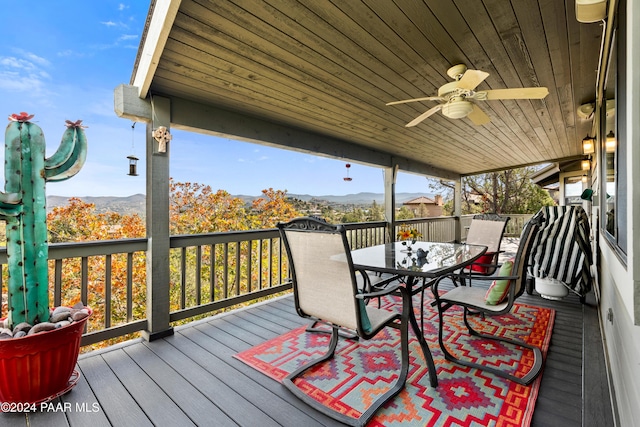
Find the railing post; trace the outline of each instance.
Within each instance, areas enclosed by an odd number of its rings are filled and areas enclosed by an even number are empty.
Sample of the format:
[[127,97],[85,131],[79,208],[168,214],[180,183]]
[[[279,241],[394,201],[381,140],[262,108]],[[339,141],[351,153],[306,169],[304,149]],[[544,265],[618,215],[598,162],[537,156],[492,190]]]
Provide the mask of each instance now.
[[151,101],[152,113],[151,121],[147,123],[146,164],[146,226],[148,242],[147,257],[147,330],[142,333],[144,338],[150,341],[174,334],[173,329],[170,325],[170,264],[169,260],[170,248],[169,217],[169,159],[170,143],[162,144],[154,139],[153,131],[164,125],[168,131],[170,124],[170,99],[155,96]]

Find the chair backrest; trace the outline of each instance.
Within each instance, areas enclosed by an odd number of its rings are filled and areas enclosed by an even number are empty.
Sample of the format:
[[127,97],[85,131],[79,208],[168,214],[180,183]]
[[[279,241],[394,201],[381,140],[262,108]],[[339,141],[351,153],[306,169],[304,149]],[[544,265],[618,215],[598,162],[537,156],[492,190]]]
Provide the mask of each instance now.
[[362,330],[355,294],[357,290],[355,274],[344,227],[340,225],[332,225],[314,218],[304,217],[295,219],[287,223],[278,223],[278,227],[287,252],[294,291],[294,296],[297,312],[304,317],[311,317],[329,322],[335,325],[358,331]]
[[493,253],[498,252],[509,218],[510,217],[501,217],[494,214],[490,217],[486,216],[488,214],[482,214],[483,216],[477,215],[473,217],[467,236],[466,243],[471,244],[478,244],[487,246],[487,253]]
[[520,296],[524,292],[527,275],[527,269],[529,258],[535,238],[539,229],[537,222],[530,221],[525,224],[522,232],[520,238],[519,246],[514,259],[514,264],[511,276],[518,276],[518,279],[515,279],[511,286],[514,288],[514,299]]

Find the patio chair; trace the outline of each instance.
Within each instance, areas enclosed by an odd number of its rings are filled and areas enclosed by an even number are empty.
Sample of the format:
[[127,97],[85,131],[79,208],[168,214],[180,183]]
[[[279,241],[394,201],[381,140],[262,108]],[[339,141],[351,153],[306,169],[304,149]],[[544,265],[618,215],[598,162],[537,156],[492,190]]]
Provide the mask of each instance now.
[[474,244],[487,246],[487,251],[481,257],[468,267],[459,272],[458,276],[452,276],[455,285],[458,279],[464,286],[466,283],[465,277],[484,276],[489,276],[493,275],[499,266],[500,245],[510,218],[496,214],[478,214],[473,217],[465,242],[469,244]]
[[[306,403],[321,412],[345,424],[363,427],[380,407],[404,389],[409,367],[409,354],[408,337],[410,298],[404,287],[397,283],[375,292],[367,292],[359,288],[344,227],[340,225],[334,225],[312,218],[305,217],[277,224],[289,259],[290,272],[293,282],[295,307],[299,315],[328,325],[331,329],[331,339],[327,352],[291,373],[283,381],[284,386]],[[358,419],[347,416],[323,405],[303,392],[295,385],[294,380],[310,368],[332,358],[336,349],[340,330],[348,330],[363,339],[370,339],[386,326],[400,330],[401,373],[390,389],[376,399]],[[402,294],[402,313],[372,307],[365,304],[366,299],[391,294]]]
[[[525,226],[521,235],[520,243],[511,268],[506,263],[501,266],[497,277],[477,277],[473,280],[495,280],[489,290],[482,287],[458,286],[442,294],[438,292],[439,281],[433,285],[433,289],[435,300],[434,305],[438,308],[439,322],[439,343],[446,359],[462,365],[480,369],[511,380],[524,385],[530,384],[539,374],[543,363],[541,350],[536,346],[527,344],[522,341],[478,332],[469,324],[468,317],[471,313],[479,313],[489,316],[503,315],[510,312],[515,300],[524,292],[527,275],[526,270],[530,251],[533,245],[534,238],[538,230],[538,225],[530,221]],[[445,345],[443,335],[445,312],[453,306],[463,307],[462,316],[470,335],[509,343],[513,345],[531,349],[534,355],[533,365],[523,377],[518,377],[495,367],[482,365],[471,361],[458,358],[451,354]]]

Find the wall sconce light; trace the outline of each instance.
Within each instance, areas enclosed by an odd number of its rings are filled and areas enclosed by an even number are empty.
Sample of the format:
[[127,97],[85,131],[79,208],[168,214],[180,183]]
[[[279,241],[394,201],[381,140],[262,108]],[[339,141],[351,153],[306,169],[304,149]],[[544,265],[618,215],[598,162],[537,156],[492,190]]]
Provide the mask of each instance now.
[[584,171],[590,170],[591,166],[591,163],[589,159],[586,159],[581,161],[581,169]]
[[139,159],[133,155],[131,155],[126,158],[129,159],[129,171],[128,175],[131,176],[138,176],[137,171],[137,162]]
[[586,154],[590,154],[594,153],[595,149],[595,143],[594,145],[595,138],[592,137],[587,134],[587,136],[583,139],[582,144],[583,142],[583,153]]
[[587,175],[582,175],[581,179],[582,183],[586,183],[587,181]]
[[605,150],[608,154],[609,153],[615,152],[617,143],[616,142],[615,135],[612,130],[607,134],[605,142]]

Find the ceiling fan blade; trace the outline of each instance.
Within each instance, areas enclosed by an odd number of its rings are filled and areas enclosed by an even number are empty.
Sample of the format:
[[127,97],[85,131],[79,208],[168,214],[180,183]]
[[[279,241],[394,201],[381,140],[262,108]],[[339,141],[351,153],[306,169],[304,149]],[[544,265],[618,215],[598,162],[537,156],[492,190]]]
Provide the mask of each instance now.
[[388,106],[406,103],[424,101],[444,101],[444,98],[437,96],[432,96],[430,97],[424,97],[411,99],[396,101],[391,102],[384,104]]
[[457,83],[457,87],[462,89],[473,90],[489,76],[489,73],[479,70],[474,70],[468,69],[464,74],[461,79]]
[[546,87],[530,87],[528,88],[519,88],[505,89],[489,90],[485,91],[487,100],[523,99],[542,99],[547,96],[549,92]]
[[481,109],[476,105],[474,103],[471,113],[469,113],[467,117],[476,125],[480,126],[490,122],[490,117]]
[[407,127],[411,127],[415,126],[430,116],[439,111],[442,109],[443,104],[438,104],[416,118],[404,126]]

